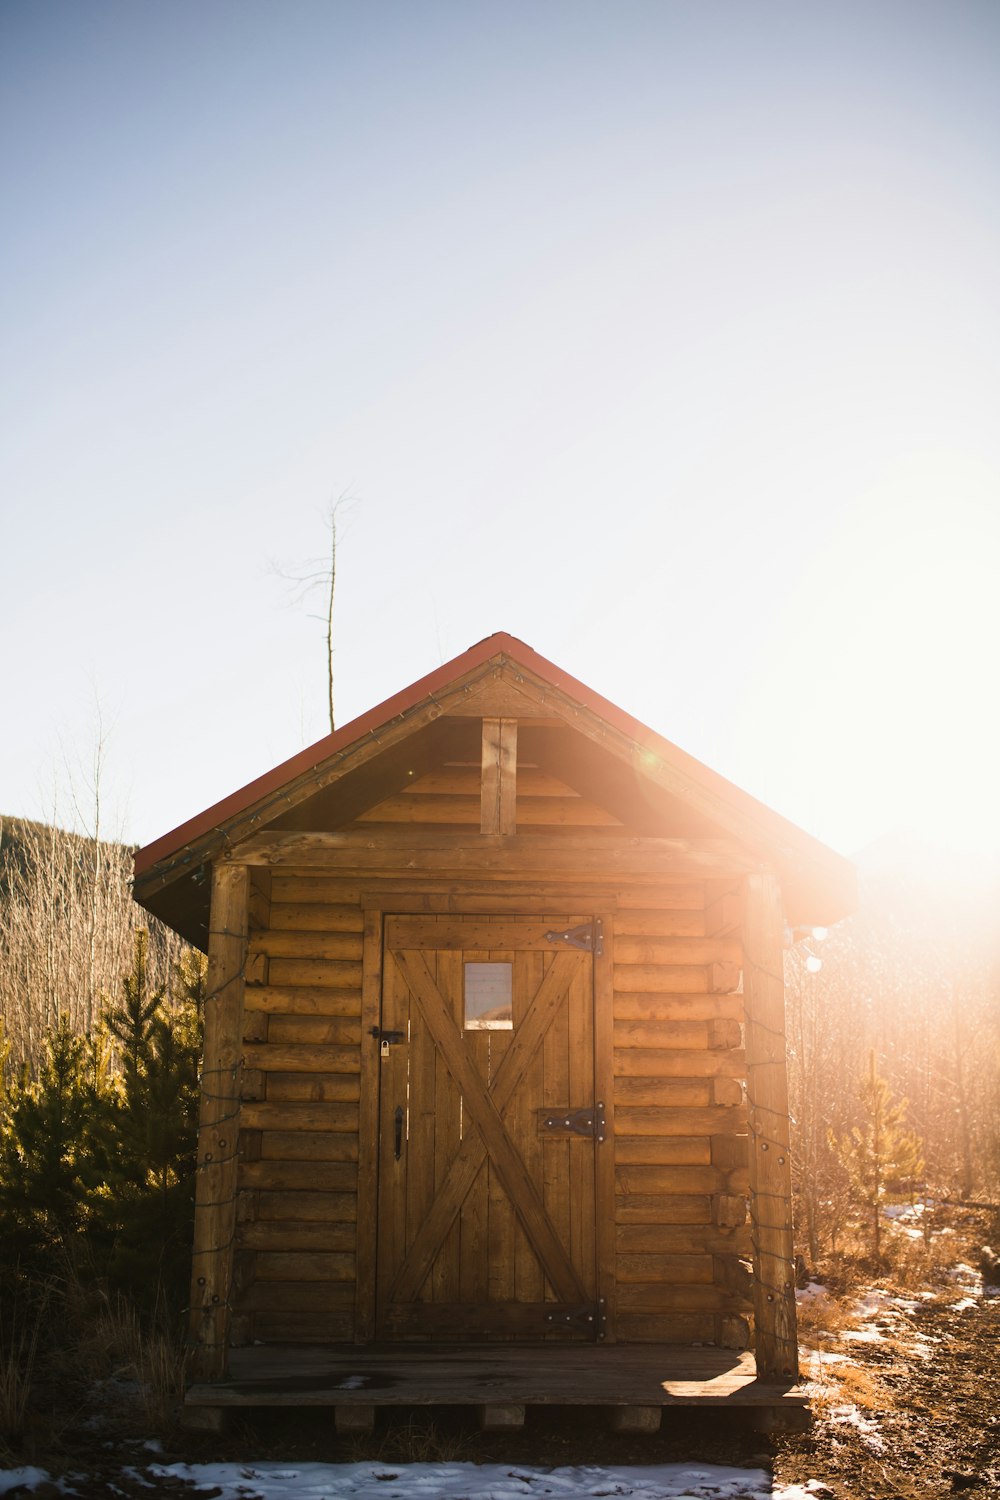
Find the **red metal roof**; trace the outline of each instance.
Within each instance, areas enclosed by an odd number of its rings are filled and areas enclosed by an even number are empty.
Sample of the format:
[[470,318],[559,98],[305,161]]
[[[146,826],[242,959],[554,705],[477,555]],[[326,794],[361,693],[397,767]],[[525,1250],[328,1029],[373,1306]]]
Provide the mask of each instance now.
[[241,814],[340,751],[421,704],[462,677],[496,658],[524,667],[640,746],[650,751],[697,785],[758,824],[762,837],[797,846],[808,859],[826,858],[838,865],[847,863],[818,841],[582,683],[508,633],[498,631],[351,722],[336,730],[143,848],[134,856],[137,876]]

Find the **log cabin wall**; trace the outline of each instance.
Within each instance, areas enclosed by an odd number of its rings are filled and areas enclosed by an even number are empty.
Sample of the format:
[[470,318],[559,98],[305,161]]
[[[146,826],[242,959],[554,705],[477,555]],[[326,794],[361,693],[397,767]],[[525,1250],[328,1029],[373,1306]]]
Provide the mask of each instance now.
[[[375,1129],[374,1109],[362,1113],[362,1046],[373,1047],[362,1024],[364,933],[385,911],[601,911],[608,920],[610,964],[596,1005],[609,1023],[613,1079],[609,1104],[610,1139],[599,1149],[614,1221],[597,1227],[602,1287],[609,1289],[608,1335],[624,1341],[715,1342],[741,1348],[747,1341],[748,1298],[740,1258],[749,1252],[742,1019],[739,881],[683,877],[614,882],[602,875],[562,883],[526,876],[523,885],[422,876],[415,869],[361,881],[308,868],[253,871],[244,1006],[244,1064],[231,1341],[348,1341],[371,1333],[358,1309],[359,1264],[364,1302],[371,1277],[371,1225],[358,1226],[358,1164],[371,1155],[359,1132]],[[357,817],[349,827],[387,834],[401,827],[482,827],[482,767],[471,760],[435,768]],[[618,818],[524,756],[517,765],[516,829],[523,836],[627,831]]]

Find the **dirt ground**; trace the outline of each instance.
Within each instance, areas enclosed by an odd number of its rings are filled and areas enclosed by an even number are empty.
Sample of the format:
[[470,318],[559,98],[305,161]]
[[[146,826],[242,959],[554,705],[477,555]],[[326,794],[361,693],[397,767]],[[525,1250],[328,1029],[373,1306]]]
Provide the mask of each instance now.
[[[867,1281],[844,1271],[829,1278],[827,1291],[812,1285],[802,1293],[800,1337],[814,1416],[806,1433],[761,1435],[738,1413],[721,1416],[684,1409],[667,1410],[658,1435],[615,1436],[588,1411],[530,1408],[524,1430],[500,1435],[479,1434],[472,1409],[384,1411],[372,1436],[337,1439],[328,1412],[254,1413],[220,1439],[187,1434],[164,1438],[156,1461],[260,1460],[354,1462],[370,1458],[384,1462],[507,1462],[552,1467],[574,1464],[651,1464],[699,1461],[772,1470],[776,1484],[809,1484],[819,1500],[901,1500],[961,1494],[975,1500],[1000,1497],[1000,1290],[985,1284],[980,1270],[981,1246],[997,1224],[974,1212],[921,1240],[918,1229],[901,1223],[892,1232],[911,1237],[896,1273]],[[92,1476],[76,1491],[83,1496],[151,1494],[142,1469],[153,1458],[128,1415],[128,1390],[123,1385],[119,1399],[106,1391],[98,1410],[81,1407],[61,1426],[58,1467]],[[24,1454],[42,1464],[55,1454]],[[184,1488],[158,1481],[156,1490]]]

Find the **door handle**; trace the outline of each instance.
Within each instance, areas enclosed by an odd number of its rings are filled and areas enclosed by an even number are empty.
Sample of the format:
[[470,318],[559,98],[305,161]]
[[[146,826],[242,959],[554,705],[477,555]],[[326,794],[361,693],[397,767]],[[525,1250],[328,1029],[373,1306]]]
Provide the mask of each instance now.
[[401,1157],[404,1113],[402,1106],[397,1106],[394,1116],[394,1152],[395,1160],[399,1161]]

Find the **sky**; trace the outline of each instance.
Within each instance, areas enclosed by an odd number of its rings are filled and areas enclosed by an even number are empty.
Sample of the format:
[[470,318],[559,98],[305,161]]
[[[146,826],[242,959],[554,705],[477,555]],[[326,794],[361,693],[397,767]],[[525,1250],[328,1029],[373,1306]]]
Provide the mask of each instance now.
[[282,577],[324,553],[326,507],[340,495],[335,659],[338,720],[344,723],[495,630],[514,635],[845,854],[903,827],[947,848],[1000,851],[998,649],[1000,626],[1000,9],[990,0],[699,1],[479,0],[286,0],[2,0],[0,11],[0,606],[6,729],[0,737],[0,813],[71,818],[70,779],[86,816],[96,746],[103,743],[102,827],[144,844],[323,735],[326,726],[323,628]]

